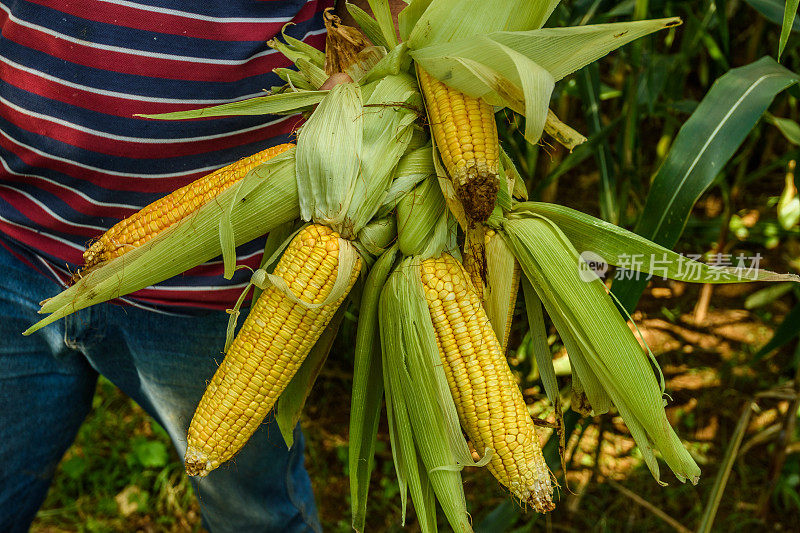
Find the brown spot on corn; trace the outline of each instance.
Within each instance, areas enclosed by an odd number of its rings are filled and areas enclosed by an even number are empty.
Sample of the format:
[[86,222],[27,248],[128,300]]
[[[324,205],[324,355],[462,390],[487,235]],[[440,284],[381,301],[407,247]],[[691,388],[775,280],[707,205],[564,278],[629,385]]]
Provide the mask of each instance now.
[[83,255],[85,270],[120,256],[130,250],[147,242],[166,229],[200,208],[236,182],[245,177],[250,170],[294,146],[288,143],[275,146],[238,161],[200,178],[185,186],[150,204],[131,216],[119,222],[89,246]]
[[457,196],[471,220],[482,222],[490,216],[494,208],[498,189],[498,168],[499,144],[496,124],[492,107],[481,99],[471,97],[446,85],[418,67],[419,79],[429,116],[431,129],[444,164],[452,179]]
[[[220,366],[206,389],[189,427],[185,467],[189,475],[204,476],[237,453],[262,422],[292,378],[354,284],[361,267],[362,259],[358,258],[349,279],[347,290],[337,301],[317,308],[309,308],[295,301],[273,285],[265,289],[253,307]],[[311,303],[319,304],[327,299],[336,282],[339,262],[339,235],[325,225],[309,225],[292,240],[273,273],[284,279],[292,293]]]
[[551,476],[543,457],[535,426],[479,299],[468,280],[468,275],[459,262],[447,254],[423,261],[421,268],[421,277],[444,369],[462,426],[476,451],[481,454],[487,448],[492,448],[495,452],[487,466],[496,479],[525,504],[529,504],[538,512],[546,512],[553,509]]

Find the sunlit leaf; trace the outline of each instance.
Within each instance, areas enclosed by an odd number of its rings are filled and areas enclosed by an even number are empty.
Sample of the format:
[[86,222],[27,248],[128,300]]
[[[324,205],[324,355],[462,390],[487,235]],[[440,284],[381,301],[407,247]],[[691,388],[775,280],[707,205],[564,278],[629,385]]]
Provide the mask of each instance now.
[[[667,248],[673,248],[681,234],[694,204],[712,183],[778,93],[797,83],[798,76],[780,65],[771,57],[764,57],[756,62],[730,71],[718,79],[692,115],[681,128],[667,157],[655,176],[641,217],[635,229],[637,233]],[[644,280],[623,280],[614,283],[614,292],[629,311],[635,306],[646,284]]]

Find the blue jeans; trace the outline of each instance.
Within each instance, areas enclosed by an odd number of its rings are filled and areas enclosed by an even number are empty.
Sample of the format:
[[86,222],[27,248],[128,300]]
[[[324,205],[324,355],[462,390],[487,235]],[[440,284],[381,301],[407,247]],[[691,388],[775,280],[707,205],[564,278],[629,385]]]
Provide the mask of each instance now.
[[[220,311],[193,317],[172,316],[104,303],[78,312],[45,328],[26,338],[20,333],[42,316],[37,314],[38,302],[59,292],[61,287],[15,258],[0,244],[0,532],[27,531],[46,494],[57,465],[90,409],[98,374],[104,375],[166,428],[181,458],[185,452],[187,429],[196,406],[221,357],[227,315]],[[200,480],[191,479],[200,501],[205,527],[212,532],[287,531],[321,531],[309,479],[303,465],[303,440],[299,428],[295,428],[295,445],[288,452],[275,421],[263,424],[234,459]]]

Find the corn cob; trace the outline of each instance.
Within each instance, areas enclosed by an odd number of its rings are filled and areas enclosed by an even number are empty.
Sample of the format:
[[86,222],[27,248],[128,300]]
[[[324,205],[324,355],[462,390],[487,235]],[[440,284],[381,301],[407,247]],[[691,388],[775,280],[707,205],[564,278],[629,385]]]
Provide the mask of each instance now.
[[476,221],[485,221],[493,210],[498,189],[498,168],[499,146],[498,135],[492,107],[481,99],[471,97],[445,85],[419,67],[419,81],[426,103],[432,132],[446,169],[450,175],[457,195],[469,217]]
[[85,268],[89,268],[122,255],[131,249],[139,246],[152,239],[160,232],[189,215],[245,176],[253,168],[292,147],[294,144],[281,144],[262,151],[208,174],[148,205],[133,215],[116,224],[89,246],[83,255]]
[[[313,346],[356,280],[361,266],[361,259],[357,258],[346,289],[338,301],[319,307],[310,308],[293,300],[273,284],[264,290],[253,307],[220,366],[206,389],[189,427],[185,466],[188,474],[203,476],[230,458],[241,448],[262,422]],[[340,256],[340,236],[328,227],[316,224],[305,227],[292,241],[273,272],[284,280],[293,294],[310,304],[321,304],[330,294],[336,281]]]
[[444,254],[438,258],[424,260],[421,267],[421,277],[427,302],[436,334],[440,355],[461,424],[478,454],[482,454],[487,447],[493,449],[494,453],[487,467],[500,483],[505,486],[524,504],[529,504],[538,512],[546,512],[553,509],[551,481],[532,419],[479,299],[464,268],[451,256]]

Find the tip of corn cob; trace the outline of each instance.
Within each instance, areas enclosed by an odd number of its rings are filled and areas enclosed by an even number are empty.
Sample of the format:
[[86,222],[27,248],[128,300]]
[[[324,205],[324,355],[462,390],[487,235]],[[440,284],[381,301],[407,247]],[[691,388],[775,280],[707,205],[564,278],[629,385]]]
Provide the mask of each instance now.
[[482,222],[488,219],[494,209],[498,191],[497,174],[493,172],[487,167],[474,166],[466,171],[469,177],[463,181],[458,180],[455,189],[459,200],[470,218],[475,221]]
[[215,468],[213,466],[208,458],[208,454],[202,451],[196,449],[190,446],[187,450],[184,461],[186,473],[191,476],[204,477]]
[[105,245],[101,240],[97,240],[91,244],[83,254],[84,264],[87,269],[91,267],[100,262],[101,258],[105,251]]
[[529,505],[537,512],[543,514],[551,511],[555,509],[555,504],[552,499],[552,486],[548,478],[547,482],[542,482],[541,480],[537,480],[527,487],[520,487],[522,490],[518,492],[512,487],[511,489],[517,496],[528,495],[520,501],[524,505]]

